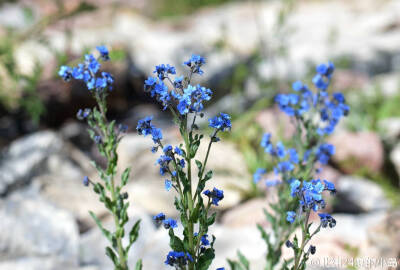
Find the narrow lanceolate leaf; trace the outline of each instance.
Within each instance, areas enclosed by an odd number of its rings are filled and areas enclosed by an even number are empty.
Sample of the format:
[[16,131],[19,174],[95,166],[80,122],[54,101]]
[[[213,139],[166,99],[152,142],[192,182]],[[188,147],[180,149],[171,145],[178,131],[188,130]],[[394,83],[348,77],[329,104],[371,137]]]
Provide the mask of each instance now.
[[131,169],[130,167],[129,167],[125,169],[121,177],[121,182],[122,186],[125,186],[127,183],[128,182]]
[[110,232],[102,226],[101,222],[97,217],[92,211],[89,211],[90,215],[91,215],[95,222],[102,232],[105,237],[111,242],[112,242],[112,233]]
[[140,258],[140,260],[138,260],[137,264],[136,262],[135,270],[142,270],[142,261]]
[[246,270],[249,270],[249,262],[245,256],[239,251],[238,250],[237,254],[239,258],[239,260]]
[[138,220],[134,225],[131,230],[129,234],[129,238],[130,244],[134,243],[137,239],[139,234],[140,224],[141,220]]
[[113,262],[116,267],[118,264],[118,259],[116,255],[113,250],[109,247],[106,247],[106,254]]

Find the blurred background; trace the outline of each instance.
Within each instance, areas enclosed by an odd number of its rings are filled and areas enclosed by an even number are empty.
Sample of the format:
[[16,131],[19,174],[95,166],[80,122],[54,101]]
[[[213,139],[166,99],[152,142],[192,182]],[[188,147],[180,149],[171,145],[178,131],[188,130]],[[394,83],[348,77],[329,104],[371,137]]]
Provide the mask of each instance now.
[[[157,156],[150,154],[151,140],[137,136],[135,129],[137,120],[147,115],[153,115],[158,126],[162,128],[168,141],[175,144],[178,140],[178,132],[173,126],[170,116],[143,91],[143,81],[159,63],[169,63],[182,70],[182,63],[193,53],[206,57],[205,74],[194,79],[213,90],[214,96],[206,109],[206,118],[222,111],[233,115],[233,129],[212,150],[209,166],[215,173],[211,184],[225,190],[225,198],[219,209],[219,219],[212,232],[217,237],[216,250],[217,257],[210,269],[227,266],[226,258],[235,258],[238,248],[250,259],[253,269],[263,269],[266,249],[254,224],[269,228],[262,211],[274,198],[274,189],[252,183],[252,175],[258,167],[272,168],[270,162],[259,145],[263,132],[271,132],[276,140],[289,141],[294,131],[289,119],[274,106],[273,99],[276,93],[289,91],[293,81],[301,79],[310,85],[316,64],[332,60],[337,68],[334,75],[332,89],[343,92],[351,108],[351,113],[328,140],[336,146],[336,153],[319,177],[332,181],[337,185],[338,193],[328,210],[335,215],[337,226],[320,234],[317,240],[316,269],[326,269],[326,258],[348,260],[360,258],[362,263],[349,269],[369,269],[367,260],[380,260],[385,270],[400,254],[400,0],[279,0],[260,1],[208,0],[73,0],[65,1],[35,0],[3,1],[0,7],[0,269],[48,270],[59,269],[102,270],[112,268],[104,254],[105,241],[87,213],[90,208],[108,225],[109,217],[93,192],[80,184],[84,175],[97,179],[89,160],[103,161],[87,135],[85,124],[74,119],[77,109],[95,105],[84,85],[76,82],[66,84],[56,75],[60,65],[77,63],[83,53],[92,52],[96,45],[104,44],[111,49],[111,61],[102,66],[116,77],[115,89],[109,97],[110,117],[129,126],[129,132],[120,144],[120,170],[131,165],[133,173],[128,189],[130,195],[132,224],[138,218],[142,219],[141,235],[131,252],[132,268],[137,258],[144,258],[144,269],[167,269],[163,262],[169,249],[167,232],[153,223],[151,216],[162,211],[174,218],[173,192],[166,192],[155,162]],[[336,264],[332,269],[345,269],[350,267]],[[204,144],[199,154],[205,154]]]

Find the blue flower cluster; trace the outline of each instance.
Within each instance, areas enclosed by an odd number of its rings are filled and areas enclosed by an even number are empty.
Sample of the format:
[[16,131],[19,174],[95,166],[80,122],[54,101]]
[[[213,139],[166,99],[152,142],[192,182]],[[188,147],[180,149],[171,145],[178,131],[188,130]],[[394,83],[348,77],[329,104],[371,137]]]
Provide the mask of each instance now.
[[223,191],[218,189],[214,187],[212,191],[208,190],[204,191],[203,194],[210,198],[212,200],[212,204],[216,206],[218,206],[219,201],[220,201],[224,198],[224,194]]
[[[282,142],[279,142],[274,146],[271,141],[271,134],[269,133],[264,134],[260,144],[264,149],[264,151],[272,156],[278,160],[278,162],[274,169],[275,174],[290,172],[295,169],[295,164],[299,164],[299,159],[297,151],[295,148],[286,149]],[[257,182],[261,179],[260,174],[264,174],[266,173],[265,169],[259,168],[254,175],[254,181]]]
[[152,116],[148,116],[138,121],[137,130],[140,135],[142,135],[146,136],[150,134],[151,135],[154,142],[155,143],[159,143],[162,138],[163,138],[161,129],[155,127],[151,122],[153,118]]
[[[307,211],[307,208],[316,212],[321,209],[325,209],[325,202],[322,196],[322,191],[330,191],[333,195],[336,191],[334,184],[326,180],[321,181],[320,179],[313,180],[300,182],[300,181],[296,179],[291,182],[290,186],[291,192],[291,196],[299,199],[300,207],[300,213]],[[287,220],[292,223],[294,222],[296,217],[296,213],[290,210],[287,214]],[[322,223],[322,217],[327,217],[327,214],[320,214],[321,220]]]
[[223,131],[230,130],[231,128],[231,120],[230,122],[231,117],[227,114],[223,113],[219,113],[221,114],[210,119],[209,120],[209,126],[214,129]]
[[[212,91],[199,85],[193,86],[189,84],[184,88],[183,81],[183,76],[176,76],[173,81],[168,75],[176,75],[176,68],[168,64],[162,64],[157,66],[154,72],[158,77],[148,77],[145,81],[144,87],[145,91],[150,92],[151,97],[155,97],[158,101],[162,103],[164,110],[171,106],[177,109],[181,116],[190,113],[195,113],[200,112],[204,109],[203,102],[205,101],[209,101],[212,95]],[[192,58],[183,63],[191,68],[191,74],[195,73],[202,74],[203,72],[200,68],[205,62],[204,57],[193,55]],[[170,90],[165,82],[166,78],[174,89]]]
[[[193,259],[191,255],[187,252],[186,253],[182,251],[178,252],[179,251],[170,251],[167,255],[167,257],[165,263],[167,265],[174,266],[178,268],[179,267],[183,267],[183,266],[187,265],[188,261],[194,262],[193,261]],[[181,268],[180,269],[184,269],[182,268]]]
[[306,117],[306,113],[311,111],[313,109],[319,113],[321,124],[317,129],[319,135],[331,134],[334,130],[341,117],[346,116],[349,112],[349,107],[346,103],[343,94],[339,93],[334,93],[331,95],[327,92],[331,79],[333,73],[335,69],[333,63],[329,62],[328,64],[322,64],[316,67],[317,72],[312,81],[317,89],[316,93],[312,92],[307,86],[300,81],[293,83],[292,87],[295,93],[283,94],[279,94],[275,97],[275,101],[283,112],[290,116],[301,117]]
[[154,220],[158,223],[162,222],[164,226],[165,229],[173,228],[177,228],[177,221],[171,218],[166,218],[165,214],[164,213],[160,213],[153,217],[153,221]]
[[105,72],[101,72],[100,75],[96,73],[98,73],[101,66],[98,60],[108,61],[110,59],[108,49],[104,46],[98,46],[96,47],[100,54],[99,59],[95,58],[93,54],[86,54],[85,59],[83,63],[79,63],[76,67],[71,67],[64,65],[60,67],[58,74],[66,81],[68,81],[72,79],[81,80],[85,83],[88,89],[91,90],[95,89],[96,91],[101,92],[107,89],[111,91],[113,87],[114,80],[111,74]]

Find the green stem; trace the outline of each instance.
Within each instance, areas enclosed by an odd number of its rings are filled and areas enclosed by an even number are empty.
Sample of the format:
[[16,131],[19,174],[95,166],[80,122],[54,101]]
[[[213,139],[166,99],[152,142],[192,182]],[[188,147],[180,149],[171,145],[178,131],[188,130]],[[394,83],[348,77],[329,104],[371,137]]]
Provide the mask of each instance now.
[[[115,206],[117,202],[117,194],[115,188],[114,175],[115,177],[116,154],[114,146],[110,151],[106,151],[107,165],[107,171],[109,179],[111,196],[112,201]],[[122,244],[122,236],[118,233],[121,229],[116,207],[113,207],[112,210],[113,217],[116,229],[116,235],[117,249],[119,261],[119,265],[121,270],[128,270],[128,268],[125,256],[125,251]],[[103,124],[102,122],[104,136],[106,137],[106,140],[108,143],[110,135],[108,131],[107,121],[106,114],[106,109],[105,98],[100,98],[98,94],[96,94],[96,99],[99,105],[99,108],[102,116]]]
[[305,223],[303,228],[302,229],[302,243],[300,249],[300,253],[296,255],[295,253],[295,264],[293,270],[295,270],[299,269],[299,264],[301,260],[302,254],[303,256],[304,251],[303,251],[308,239],[307,240],[308,228],[308,223],[310,215],[310,210],[308,210],[306,214]]

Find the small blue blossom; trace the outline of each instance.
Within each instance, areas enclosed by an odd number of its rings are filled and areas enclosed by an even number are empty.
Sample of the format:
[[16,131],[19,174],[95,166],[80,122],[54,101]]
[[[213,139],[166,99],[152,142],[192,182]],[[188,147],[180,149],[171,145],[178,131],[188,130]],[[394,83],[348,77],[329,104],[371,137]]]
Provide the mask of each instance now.
[[151,122],[153,118],[152,116],[148,116],[138,121],[137,130],[140,135],[142,135],[146,136],[152,133],[152,131],[154,128],[154,127]]
[[165,179],[165,189],[168,191],[170,191],[171,187],[172,189],[172,184],[171,180]]
[[212,204],[216,206],[218,206],[219,201],[221,201],[224,197],[223,191],[218,189],[214,187],[212,191],[208,190],[204,191],[203,194],[212,199]]
[[85,62],[87,66],[89,71],[93,74],[96,74],[98,70],[99,70],[101,66],[100,64],[92,54],[86,54],[85,57]]
[[332,144],[324,143],[317,148],[316,153],[316,157],[318,161],[322,164],[327,164],[330,158],[335,152],[335,148]]
[[160,166],[160,174],[163,175],[167,172],[169,171],[169,163],[171,162],[172,158],[170,156],[162,155],[161,155],[159,159],[158,157],[157,164],[161,165]]
[[210,243],[208,239],[207,240],[208,236],[207,234],[206,234],[202,236],[201,239],[201,244],[204,246],[208,246]]
[[89,180],[88,176],[85,176],[83,179],[83,185],[85,186],[89,186],[89,184],[90,180]]
[[177,146],[176,146],[174,150],[175,154],[182,156],[183,156],[183,152],[182,149]]
[[214,118],[209,119],[209,126],[218,130],[224,131],[226,130],[230,130],[231,128],[231,123],[229,114],[222,113],[221,112],[219,116],[212,117]]
[[299,188],[301,184],[302,183],[298,180],[296,178],[295,180],[291,182],[290,186],[291,190],[291,196],[293,197],[297,196],[298,192],[299,192]]
[[63,65],[65,66],[61,66],[59,72],[58,71],[59,76],[61,76],[62,77],[64,81],[68,81],[71,80],[72,76],[72,69],[70,67]]
[[109,53],[109,52],[106,46],[100,45],[102,46],[97,46],[96,48],[99,52],[103,61],[107,61],[110,60]]
[[206,63],[205,58],[200,56],[201,55],[195,55],[193,54],[189,60],[184,62],[184,65],[186,65],[191,68],[192,72],[200,75],[204,73],[200,68],[202,65]]
[[265,183],[266,187],[271,187],[276,186],[282,183],[283,182],[277,179],[273,179],[275,180],[266,180]]
[[266,172],[266,169],[262,168],[258,168],[254,174],[253,175],[253,182],[257,184],[262,178],[263,175],[266,174],[267,170]]
[[174,82],[174,87],[178,89],[182,89],[183,87],[183,76],[177,76],[179,77],[175,77],[173,84]]
[[83,110],[81,109],[78,110],[77,115],[76,115],[79,120],[83,120],[87,118],[91,113],[91,109],[87,108]]
[[287,212],[287,216],[286,220],[291,223],[293,223],[295,221],[296,217],[296,213],[293,211],[289,211]]
[[160,213],[154,216],[153,217],[154,220],[157,221],[162,221],[166,219],[164,218],[166,218],[164,213]]
[[167,265],[178,267],[181,267],[185,265],[190,261],[192,262],[193,260],[192,256],[187,252],[186,253],[182,251],[179,252],[175,251],[170,251],[167,255],[166,261],[164,263]]
[[167,218],[169,219],[165,219],[163,222],[164,228],[166,229],[173,228],[177,228],[178,225],[177,224],[176,220],[175,220],[171,218]]
[[326,180],[323,180],[325,186],[325,190],[327,190],[331,192],[331,194],[335,194],[336,193],[336,189],[334,184],[333,183]]
[[294,170],[294,166],[291,162],[287,161],[282,161],[278,163],[276,167],[274,167],[274,170],[275,174],[284,173]]
[[166,155],[170,155],[172,152],[172,148],[173,150],[172,145],[168,144],[169,145],[164,146],[163,151]]
[[297,149],[292,148],[288,150],[289,154],[289,161],[292,163],[298,164],[299,163],[299,159],[298,154],[296,150]]
[[176,74],[176,70],[175,67],[168,65],[170,64],[164,65],[166,64],[162,64],[157,66],[156,66],[154,71],[153,72],[153,73],[157,73],[158,78],[161,80],[164,80],[167,76],[168,78],[168,74]]
[[330,228],[332,228],[336,226],[336,221],[330,214],[322,213],[317,214],[319,215],[321,222],[321,227],[325,228],[329,225]]

